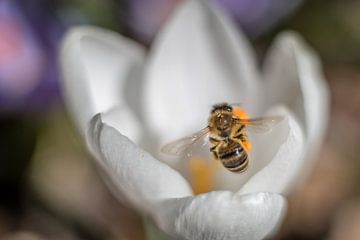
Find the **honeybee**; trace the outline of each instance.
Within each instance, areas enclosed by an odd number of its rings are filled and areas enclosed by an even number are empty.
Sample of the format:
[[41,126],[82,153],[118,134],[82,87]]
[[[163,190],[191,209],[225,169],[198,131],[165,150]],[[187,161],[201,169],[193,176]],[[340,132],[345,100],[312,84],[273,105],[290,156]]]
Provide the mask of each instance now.
[[283,118],[278,116],[250,119],[239,114],[239,108],[236,107],[227,103],[221,103],[213,106],[208,120],[208,124],[206,127],[190,136],[185,137],[169,143],[162,147],[161,152],[172,155],[183,155],[197,141],[208,136],[208,140],[210,143],[210,151],[213,159],[220,160],[223,166],[230,171],[240,173],[245,171],[249,165],[249,153],[251,149],[251,145],[248,139],[248,136],[245,130],[249,127],[260,132],[267,132]]

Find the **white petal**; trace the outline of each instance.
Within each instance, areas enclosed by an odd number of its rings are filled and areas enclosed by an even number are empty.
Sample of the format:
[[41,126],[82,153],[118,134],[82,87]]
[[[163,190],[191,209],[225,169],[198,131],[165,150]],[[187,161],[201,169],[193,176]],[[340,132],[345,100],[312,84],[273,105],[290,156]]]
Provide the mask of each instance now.
[[105,175],[113,187],[112,189],[117,196],[122,200],[123,194],[129,202],[139,209],[144,212],[149,212],[152,208],[152,204],[162,199],[184,197],[192,195],[192,191],[186,180],[177,172],[168,166],[155,159],[149,154],[139,148],[125,136],[121,134],[115,129],[102,121],[102,117],[100,114],[95,116],[91,122],[91,126],[89,130],[89,139],[93,140],[89,144],[89,148],[96,157],[97,161],[106,175]]
[[111,185],[114,193],[123,201],[123,195],[133,205],[156,220],[160,228],[170,235],[186,239],[261,239],[272,234],[280,224],[286,209],[286,202],[281,196],[276,194],[258,193],[240,196],[230,192],[213,192],[203,195],[192,197],[190,187],[181,175],[166,165],[158,161],[137,147],[128,139],[116,130],[101,121],[101,115],[97,115],[92,121],[90,132],[92,141],[90,148],[96,157],[97,161]]
[[162,142],[169,141],[205,127],[210,108],[215,103],[227,101],[231,103],[257,103],[250,98],[255,94],[258,78],[255,67],[253,54],[245,38],[238,33],[230,21],[219,11],[213,9],[204,1],[189,0],[184,2],[157,38],[151,56],[145,84],[144,101],[146,114],[149,126],[153,128],[154,132],[159,133]]
[[[300,36],[289,33],[284,35],[284,41],[289,41],[292,45],[298,68],[298,73],[301,78],[301,86],[303,94],[304,107],[306,115],[306,119],[307,135],[308,139],[307,146],[316,152],[325,134],[329,116],[330,101],[329,90],[322,72],[321,62],[315,52],[308,48]],[[308,155],[313,155],[311,151]]]
[[[64,98],[71,113],[82,133],[86,130],[91,119],[95,114],[107,111],[121,104],[123,109],[127,106],[126,99],[126,94],[128,90],[129,81],[134,82],[133,72],[141,67],[144,53],[142,48],[133,42],[113,32],[94,27],[75,27],[68,32],[64,40],[61,51],[61,62],[63,77]],[[134,119],[134,116],[129,117]]]
[[300,120],[301,125],[304,126],[306,137],[306,146],[304,150],[304,159],[308,161],[304,164],[300,178],[305,178],[310,172],[315,161],[312,161],[319,149],[325,134],[327,124],[329,115],[329,91],[323,75],[320,60],[314,51],[310,49],[299,35],[293,32],[287,32],[280,35],[274,46],[270,52],[265,68],[265,76],[268,82],[265,91],[274,98],[269,98],[268,104],[274,104],[278,103],[287,104]]
[[238,193],[241,194],[259,192],[265,192],[286,193],[295,182],[306,164],[304,157],[304,152],[305,146],[303,130],[301,129],[299,124],[293,116],[284,108],[279,110],[280,114],[286,117],[284,120],[276,126],[272,132],[256,139],[254,143],[254,152],[252,155],[254,168],[256,169],[255,175],[250,178],[240,190]]
[[126,105],[122,105],[111,109],[109,111],[103,112],[102,117],[102,121],[106,123],[106,124],[115,128],[122,134],[137,144],[141,144],[144,137],[144,131],[143,127],[138,119],[134,114],[134,112]]
[[325,132],[325,128],[328,120],[329,100],[328,89],[323,76],[320,62],[315,52],[306,45],[298,34],[291,32],[280,34],[270,53],[265,65],[265,69],[266,85],[265,90],[268,100],[267,104],[271,105],[276,104],[285,104],[293,111],[300,120],[306,131],[309,147],[316,149]]
[[276,194],[266,193],[257,193],[240,196],[230,192],[212,192],[210,193],[182,199],[174,199],[161,202],[154,213],[158,224],[164,231],[170,234],[177,239],[198,240],[208,239],[215,240],[236,240],[240,239],[253,240],[258,240],[270,237],[280,224],[286,209],[286,202],[282,196]]

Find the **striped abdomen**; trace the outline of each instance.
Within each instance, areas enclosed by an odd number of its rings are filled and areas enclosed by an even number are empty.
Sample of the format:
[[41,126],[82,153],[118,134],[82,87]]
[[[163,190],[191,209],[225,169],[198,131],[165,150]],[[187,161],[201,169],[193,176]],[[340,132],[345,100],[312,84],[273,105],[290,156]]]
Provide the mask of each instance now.
[[229,170],[235,172],[241,172],[246,170],[248,166],[249,161],[248,160],[248,155],[246,151],[244,149],[241,144],[233,140],[228,140],[230,141],[226,144],[221,145],[223,146],[219,146],[217,154],[224,167],[225,167]]

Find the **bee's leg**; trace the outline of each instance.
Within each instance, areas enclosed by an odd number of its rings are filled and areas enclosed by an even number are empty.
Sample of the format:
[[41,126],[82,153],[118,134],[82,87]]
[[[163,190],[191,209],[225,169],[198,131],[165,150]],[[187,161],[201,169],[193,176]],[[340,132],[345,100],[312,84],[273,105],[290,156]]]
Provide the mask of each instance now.
[[245,125],[241,125],[238,129],[236,129],[233,135],[233,137],[234,139],[238,139],[242,141],[247,141],[247,136],[245,132],[243,131],[245,127]]
[[209,140],[212,145],[213,145],[210,149],[210,151],[212,155],[215,160],[218,160],[217,148],[220,146],[220,140],[210,137]]
[[243,130],[244,130],[245,126],[246,125],[241,125],[238,129],[237,128],[233,134],[233,138],[236,139],[238,139],[242,141],[245,140],[245,141],[247,140],[247,136]]
[[248,139],[248,136],[244,133],[243,132],[241,133],[236,136],[234,136],[234,138],[239,139],[242,143],[243,146],[247,152],[250,152],[252,148],[252,146]]
[[236,129],[234,134],[235,136],[235,137],[241,134],[243,134],[243,131],[245,127],[245,125],[241,125],[238,129]]
[[210,151],[212,155],[215,160],[218,160],[218,155],[216,151],[216,147],[218,146],[212,146],[214,147],[210,148]]

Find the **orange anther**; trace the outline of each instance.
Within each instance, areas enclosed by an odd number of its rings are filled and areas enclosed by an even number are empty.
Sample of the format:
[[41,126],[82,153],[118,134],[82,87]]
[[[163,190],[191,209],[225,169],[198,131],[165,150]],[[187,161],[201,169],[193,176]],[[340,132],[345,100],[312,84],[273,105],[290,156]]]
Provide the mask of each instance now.
[[214,160],[208,161],[200,158],[194,157],[190,159],[189,163],[189,167],[192,187],[195,195],[196,194],[205,193],[214,190],[214,188],[215,182],[214,184],[215,170],[216,170],[218,165],[218,161],[212,161]]

